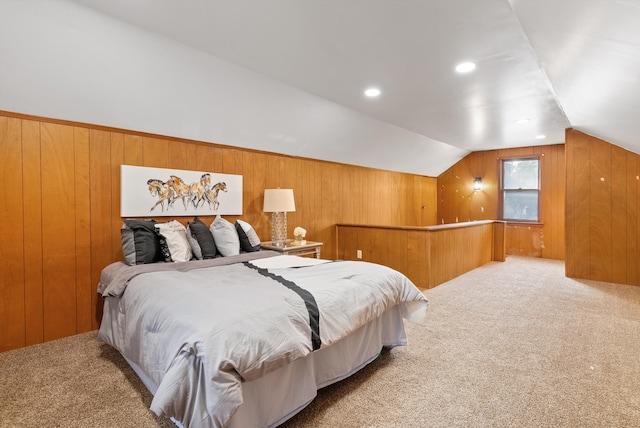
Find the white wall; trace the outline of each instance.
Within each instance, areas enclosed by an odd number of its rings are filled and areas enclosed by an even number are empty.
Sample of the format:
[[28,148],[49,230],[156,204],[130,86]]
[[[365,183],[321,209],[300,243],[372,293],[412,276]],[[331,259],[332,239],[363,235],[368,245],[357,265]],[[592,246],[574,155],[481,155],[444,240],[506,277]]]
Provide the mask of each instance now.
[[431,176],[436,176],[465,156],[467,152],[384,123],[319,97],[314,96],[196,50],[161,37],[66,0],[0,0],[0,110],[95,124],[312,158]]

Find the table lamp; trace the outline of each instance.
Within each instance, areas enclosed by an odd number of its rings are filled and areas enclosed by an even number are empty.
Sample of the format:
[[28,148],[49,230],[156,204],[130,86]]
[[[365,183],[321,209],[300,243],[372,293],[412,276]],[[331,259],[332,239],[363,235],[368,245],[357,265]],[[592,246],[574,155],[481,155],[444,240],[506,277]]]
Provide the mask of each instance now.
[[285,247],[287,239],[287,221],[286,212],[295,212],[295,203],[292,189],[279,189],[265,189],[264,194],[264,203],[263,212],[272,212],[272,245],[279,247]]

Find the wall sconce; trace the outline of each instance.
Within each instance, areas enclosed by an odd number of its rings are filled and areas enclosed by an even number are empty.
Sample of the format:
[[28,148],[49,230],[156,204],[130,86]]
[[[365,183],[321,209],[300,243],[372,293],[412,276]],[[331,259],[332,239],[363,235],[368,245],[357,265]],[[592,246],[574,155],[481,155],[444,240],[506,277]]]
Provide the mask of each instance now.
[[475,177],[473,181],[473,190],[475,191],[479,191],[483,189],[482,178],[480,177]]
[[286,212],[295,212],[295,203],[292,189],[279,189],[265,189],[264,194],[264,201],[263,212],[272,212],[272,245],[285,248],[287,239],[287,223]]

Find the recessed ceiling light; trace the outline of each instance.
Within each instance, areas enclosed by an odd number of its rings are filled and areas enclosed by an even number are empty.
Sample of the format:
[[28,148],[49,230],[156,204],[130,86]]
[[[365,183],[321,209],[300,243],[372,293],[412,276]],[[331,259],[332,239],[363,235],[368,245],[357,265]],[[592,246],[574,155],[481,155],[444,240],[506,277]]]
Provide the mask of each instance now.
[[519,119],[515,120],[515,123],[520,124],[528,123],[529,121],[529,119],[527,118],[521,118],[523,119]]
[[368,97],[378,97],[381,93],[381,91],[377,88],[369,88],[365,90],[364,94]]
[[455,68],[455,70],[460,73],[467,73],[472,71],[476,68],[476,64],[472,62],[465,62],[458,64]]
[[541,134],[536,136],[535,135],[535,139],[539,140],[547,138],[546,137],[546,135]]

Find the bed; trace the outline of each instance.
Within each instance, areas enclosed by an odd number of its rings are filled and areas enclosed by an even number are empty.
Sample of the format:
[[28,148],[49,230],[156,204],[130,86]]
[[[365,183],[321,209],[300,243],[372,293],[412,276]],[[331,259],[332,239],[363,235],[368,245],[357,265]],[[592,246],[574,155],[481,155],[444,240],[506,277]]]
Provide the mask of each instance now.
[[113,263],[103,270],[97,291],[104,297],[104,310],[98,338],[117,349],[134,369],[154,396],[150,407],[154,413],[171,417],[177,424],[187,427],[263,427],[279,425],[308,405],[321,388],[349,376],[376,358],[382,347],[407,345],[403,319],[424,324],[427,307],[427,299],[403,274],[386,267],[366,262],[321,260],[280,254],[272,251],[260,251],[227,257],[178,263],[159,263],[130,266],[122,262]]

